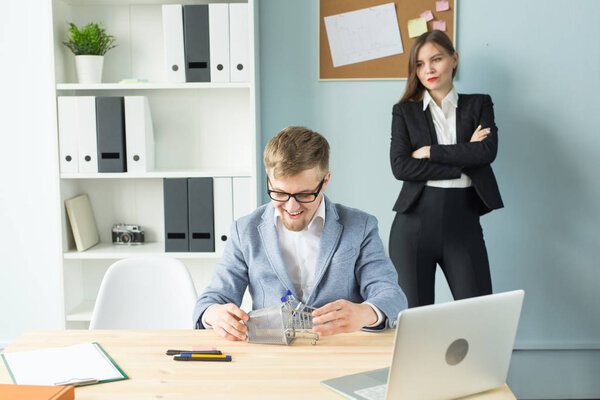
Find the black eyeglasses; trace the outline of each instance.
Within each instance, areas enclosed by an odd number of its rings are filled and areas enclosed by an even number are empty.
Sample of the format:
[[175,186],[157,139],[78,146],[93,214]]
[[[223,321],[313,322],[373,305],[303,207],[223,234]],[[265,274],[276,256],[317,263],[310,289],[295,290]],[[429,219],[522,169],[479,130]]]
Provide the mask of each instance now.
[[314,193],[297,193],[293,194],[282,192],[275,191],[268,189],[270,182],[267,176],[267,191],[270,198],[275,201],[282,202],[287,202],[292,196],[298,203],[310,203],[315,201],[323,186],[325,177],[323,178],[318,187]]

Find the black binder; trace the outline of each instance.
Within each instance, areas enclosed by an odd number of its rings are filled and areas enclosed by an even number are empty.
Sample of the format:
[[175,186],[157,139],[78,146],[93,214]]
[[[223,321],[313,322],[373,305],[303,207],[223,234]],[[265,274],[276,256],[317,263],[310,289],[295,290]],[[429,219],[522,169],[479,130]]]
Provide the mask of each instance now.
[[186,82],[210,82],[210,65],[209,30],[209,17],[208,4],[200,5],[183,5],[183,12],[184,43],[185,53],[185,68]]
[[164,198],[165,234],[165,252],[189,252],[188,221],[188,178],[183,178],[169,179],[165,178],[163,182]]
[[191,252],[215,252],[214,230],[213,178],[189,178],[188,183],[189,224],[189,233],[190,243],[189,247]]
[[97,145],[98,172],[127,172],[126,159],[125,128],[124,107],[124,97],[96,97],[95,101],[96,107],[96,123]]

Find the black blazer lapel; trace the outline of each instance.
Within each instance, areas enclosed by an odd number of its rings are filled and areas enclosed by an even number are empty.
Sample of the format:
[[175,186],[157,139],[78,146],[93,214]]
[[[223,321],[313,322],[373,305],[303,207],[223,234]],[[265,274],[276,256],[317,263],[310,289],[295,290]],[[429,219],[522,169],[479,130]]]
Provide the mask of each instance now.
[[[435,132],[435,128],[429,107],[426,107],[428,108],[424,110],[424,115],[427,122],[428,129],[431,142],[432,145],[438,144],[436,130]],[[421,108],[422,106],[422,101],[421,103]]]
[[461,101],[461,97],[459,94],[458,105],[456,111],[456,125],[457,143],[465,143],[469,142],[472,132],[468,132],[468,124],[462,119],[468,116],[468,113],[463,111],[463,101]]

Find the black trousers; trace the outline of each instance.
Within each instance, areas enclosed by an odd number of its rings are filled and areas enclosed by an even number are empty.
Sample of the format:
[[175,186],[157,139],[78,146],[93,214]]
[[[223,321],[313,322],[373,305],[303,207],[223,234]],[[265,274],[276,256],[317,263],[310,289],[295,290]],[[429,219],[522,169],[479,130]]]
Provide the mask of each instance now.
[[389,242],[390,257],[398,273],[399,284],[407,297],[409,307],[433,304],[436,264],[439,264],[448,282],[450,289],[455,300],[488,294],[492,291],[489,263],[481,226],[479,220],[480,199],[473,188],[439,188],[426,186],[417,202],[406,213],[397,213],[392,225]]

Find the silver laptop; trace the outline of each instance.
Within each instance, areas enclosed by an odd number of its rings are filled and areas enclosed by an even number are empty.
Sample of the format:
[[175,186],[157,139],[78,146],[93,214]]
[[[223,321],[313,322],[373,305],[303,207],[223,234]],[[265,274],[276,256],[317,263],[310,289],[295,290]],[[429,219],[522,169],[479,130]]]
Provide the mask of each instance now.
[[351,399],[370,400],[392,400],[400,399],[437,400],[452,399],[488,390],[503,385],[507,375],[525,291],[518,290],[440,304],[413,308],[401,312],[398,317],[391,367],[322,381],[322,384]]

